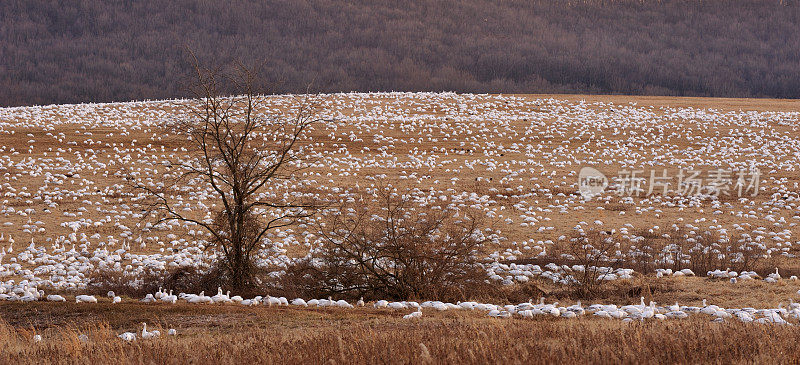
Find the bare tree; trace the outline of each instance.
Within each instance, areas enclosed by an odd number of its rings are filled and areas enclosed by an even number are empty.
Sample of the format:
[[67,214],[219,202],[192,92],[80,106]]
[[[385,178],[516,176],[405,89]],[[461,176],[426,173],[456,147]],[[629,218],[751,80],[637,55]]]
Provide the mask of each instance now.
[[290,268],[288,282],[299,292],[315,295],[363,296],[400,299],[425,298],[448,300],[463,299],[486,288],[486,271],[480,263],[480,251],[494,236],[486,227],[480,215],[442,205],[422,206],[413,202],[407,194],[389,187],[383,187],[371,192],[359,194],[352,202],[323,211],[318,229],[322,245],[312,252],[307,259]]
[[[200,227],[208,233],[210,246],[218,250],[221,257],[217,265],[231,286],[237,289],[252,284],[254,272],[254,254],[270,230],[295,224],[298,220],[313,215],[316,205],[311,196],[291,190],[285,182],[293,180],[299,170],[307,165],[303,145],[311,126],[319,120],[311,103],[299,101],[294,111],[281,111],[282,114],[268,114],[265,97],[256,93],[256,73],[240,64],[233,72],[225,73],[220,70],[201,67],[195,58],[194,66],[196,82],[193,88],[196,98],[186,103],[181,103],[189,117],[172,122],[168,127],[172,133],[186,137],[190,158],[166,162],[167,172],[159,184],[146,184],[134,177],[129,178],[147,210],[146,217],[155,217],[155,224],[171,221],[187,222]],[[198,182],[208,188],[218,208],[211,217],[200,218],[179,208],[173,192]],[[224,96],[222,92],[233,92],[238,96]],[[274,191],[275,184],[280,184],[282,191]]]

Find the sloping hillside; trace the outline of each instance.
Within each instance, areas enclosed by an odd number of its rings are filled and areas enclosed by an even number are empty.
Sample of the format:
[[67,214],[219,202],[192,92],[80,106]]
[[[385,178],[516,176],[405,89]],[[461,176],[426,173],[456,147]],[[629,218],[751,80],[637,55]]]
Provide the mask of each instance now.
[[561,92],[794,98],[800,96],[800,39],[800,8],[795,0],[753,1],[530,1],[440,0],[407,1],[385,0],[353,1],[330,0],[228,1],[77,1],[12,0],[0,2],[0,105],[117,101],[172,97],[185,95],[186,46],[193,48],[205,63],[222,64],[238,58],[249,64],[266,60],[264,70],[278,93],[306,91],[310,84],[313,91],[436,91],[526,93]]

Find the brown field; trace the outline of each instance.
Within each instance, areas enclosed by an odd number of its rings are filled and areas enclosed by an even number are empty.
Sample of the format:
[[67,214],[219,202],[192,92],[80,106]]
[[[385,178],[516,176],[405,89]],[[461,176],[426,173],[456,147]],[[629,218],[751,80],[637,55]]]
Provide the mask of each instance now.
[[[756,268],[762,276],[780,266],[784,278],[799,274],[797,185],[800,181],[799,100],[557,95],[345,94],[324,96],[319,102],[323,115],[333,120],[314,129],[306,146],[317,161],[301,177],[306,186],[327,193],[341,187],[354,191],[385,183],[410,189],[417,199],[444,196],[455,204],[484,210],[503,239],[488,248],[500,261],[533,260],[545,249],[550,251],[577,226],[614,231],[624,255],[643,249],[621,230],[629,223],[633,234],[656,230],[648,244],[660,249],[666,242],[658,237],[676,225],[694,224],[696,231],[760,234],[769,253]],[[78,363],[118,361],[122,363],[383,363],[564,363],[798,363],[798,335],[794,327],[711,322],[705,317],[677,321],[633,323],[594,319],[492,319],[481,313],[427,311],[420,321],[402,320],[403,312],[371,309],[341,310],[225,306],[143,305],[127,297],[124,304],[26,303],[0,303],[0,363]],[[181,136],[162,135],[160,122],[181,110],[178,102],[58,106],[0,110],[0,248],[9,253],[0,259],[2,281],[40,280],[40,289],[78,295],[93,272],[112,267],[135,276],[155,261],[168,270],[184,258],[195,264],[206,262],[188,228],[178,226],[143,233],[136,229],[137,218],[121,179],[122,168],[158,177],[159,161],[183,154]],[[762,190],[757,196],[688,203],[679,199],[639,197],[627,202],[612,193],[584,203],[577,193],[577,169],[592,165],[612,177],[622,168],[710,169],[754,162],[762,168]],[[704,299],[722,307],[776,308],[798,297],[799,281],[783,280],[773,285],[757,280],[736,283],[699,277],[659,279],[639,266],[633,279],[609,283],[592,301],[621,304],[638,303],[640,295],[664,305],[675,303],[698,305]],[[295,227],[272,237],[282,253],[291,258],[307,252],[307,232]],[[162,330],[177,328],[180,336],[125,344],[114,336],[120,332],[141,330],[142,320]],[[577,298],[569,291],[544,281],[536,283],[550,302],[574,303]],[[183,190],[184,208],[202,217],[208,210],[206,198],[190,199]],[[285,111],[294,99],[285,96],[270,98],[272,112]],[[528,301],[517,292],[504,298],[477,298],[489,301]],[[619,266],[632,267],[635,263],[626,256]],[[41,333],[43,342],[32,343],[32,335]],[[88,334],[89,342],[79,342],[78,334]],[[31,244],[45,251],[26,250]],[[118,249],[121,257],[107,258]]]
[[[510,101],[491,95],[429,97],[422,94],[367,94],[359,96],[328,95],[318,100],[322,116],[333,118],[332,123],[318,126],[309,137],[317,144],[309,147],[316,162],[302,179],[325,191],[335,186],[356,189],[380,182],[463,198],[475,192],[492,200],[482,207],[494,218],[505,243],[496,249],[531,247],[524,255],[539,253],[542,241],[553,240],[581,222],[604,221],[604,229],[618,228],[627,223],[634,225],[633,231],[659,226],[664,230],[674,223],[692,223],[702,228],[717,224],[728,229],[735,222],[752,228],[774,224],[763,217],[785,218],[787,224],[767,229],[797,231],[795,211],[766,206],[771,194],[780,184],[790,189],[800,180],[797,164],[797,123],[790,122],[800,108],[797,100],[561,95],[512,95]],[[33,240],[50,242],[73,231],[60,224],[80,219],[107,220],[95,226],[82,227],[78,233],[99,234],[102,238],[72,241],[92,251],[101,240],[110,249],[127,240],[117,235],[135,230],[132,211],[120,207],[127,202],[119,173],[122,168],[150,173],[158,171],[157,163],[170,155],[180,155],[181,137],[162,134],[157,122],[181,110],[178,102],[49,106],[42,110],[21,108],[1,115],[0,145],[5,147],[6,166],[0,165],[1,194],[10,188],[30,194],[6,197],[3,205],[21,210],[34,209],[32,216],[0,212],[0,220],[14,224],[0,228],[5,237],[14,235],[16,248],[27,246]],[[635,153],[636,167],[646,170],[667,168],[671,176],[685,166],[662,159],[666,155],[705,171],[723,164],[759,160],[776,169],[762,172],[763,193],[745,203],[725,198],[724,214],[712,215],[710,204],[682,208],[640,198],[627,205],[613,194],[585,203],[575,202],[577,172],[583,165],[594,166],[597,161],[609,161],[599,169],[612,178],[623,168],[620,163],[626,151]],[[622,124],[632,111],[652,113],[653,119],[678,111],[713,111],[721,114],[718,120],[698,122],[693,115],[674,115],[669,120]],[[190,246],[156,236],[155,242],[131,245],[128,253],[153,254],[170,247]],[[758,129],[741,130],[742,122],[729,117],[727,113],[765,112],[753,120],[763,120]],[[54,198],[58,206],[43,214],[46,204],[31,196],[52,194],[53,185],[73,196]],[[274,112],[283,111],[297,99],[281,96],[268,103]],[[613,121],[632,135],[615,134],[613,127],[591,128],[600,121]],[[776,155],[755,154],[750,149],[762,148],[772,142]],[[516,142],[538,147],[531,153],[509,147]],[[745,212],[757,209],[759,218],[731,216],[730,212]],[[712,141],[724,144],[725,151],[701,150]],[[521,227],[523,213],[536,219],[535,227]],[[38,234],[23,231],[27,220],[37,222]],[[570,213],[561,215],[554,205],[565,204]],[[546,113],[534,124],[524,116]],[[303,246],[287,244],[290,256]],[[40,166],[42,170],[31,172],[22,166]],[[526,198],[507,197],[511,194],[530,193]],[[743,133],[740,140],[732,142],[726,138]],[[46,184],[43,172],[56,175]],[[647,161],[658,161],[659,167],[647,166]],[[762,135],[760,142],[746,137]],[[81,178],[67,177],[78,171]],[[446,163],[429,165],[426,160]],[[624,113],[617,122],[614,113]],[[70,219],[62,214],[80,214]],[[785,113],[778,119],[772,112]],[[388,140],[371,140],[376,135]],[[516,164],[527,160],[525,167]]]
[[[444,312],[428,311],[418,320],[404,320],[398,311],[370,309],[307,309],[264,307],[249,308],[219,305],[197,306],[187,305],[101,304],[93,305],[38,303],[0,305],[0,363],[81,363],[98,362],[170,364],[211,362],[224,364],[255,363],[472,363],[476,364],[505,362],[546,364],[559,363],[707,363],[712,364],[755,363],[797,363],[800,352],[800,336],[794,327],[744,324],[735,321],[721,324],[698,318],[676,321],[629,323],[589,318],[569,320],[545,318],[496,320],[477,312]],[[177,328],[178,336],[125,343],[114,336],[120,332],[140,330],[142,320],[165,333],[168,328]],[[32,342],[33,334],[40,334],[44,339],[37,343]],[[82,333],[89,337],[85,342],[77,339]]]

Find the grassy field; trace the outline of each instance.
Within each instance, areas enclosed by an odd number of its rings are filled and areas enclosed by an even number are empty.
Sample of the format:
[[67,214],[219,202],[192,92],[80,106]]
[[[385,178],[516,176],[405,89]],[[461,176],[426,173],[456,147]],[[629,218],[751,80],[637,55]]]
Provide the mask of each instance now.
[[[531,248],[523,254],[534,255],[551,240],[581,223],[601,219],[608,230],[632,223],[631,232],[678,223],[693,223],[702,228],[719,225],[728,229],[734,223],[754,228],[768,224],[766,214],[793,223],[794,211],[766,212],[769,194],[779,186],[800,182],[800,173],[794,167],[793,140],[799,126],[783,120],[800,110],[800,102],[792,100],[562,95],[474,95],[467,97],[451,94],[341,94],[324,96],[319,102],[323,115],[333,121],[316,126],[310,135],[309,153],[316,162],[301,179],[324,192],[339,186],[357,190],[381,182],[457,198],[467,204],[471,193],[491,199],[481,206],[497,223],[504,242],[493,250]],[[65,240],[89,251],[101,247],[115,249],[126,240],[120,233],[129,232],[128,240],[143,235],[135,230],[136,220],[128,206],[120,170],[139,171],[157,177],[158,165],[170,156],[182,156],[183,137],[163,133],[158,124],[181,110],[179,102],[148,102],[9,109],[1,117],[0,145],[4,146],[5,160],[0,169],[4,206],[17,210],[0,212],[4,224],[0,247],[13,235],[16,249],[28,246],[32,240],[49,245],[60,236],[67,238],[74,230],[66,224],[84,220],[76,239]],[[679,168],[693,167],[704,171],[726,165],[748,163],[755,159],[776,169],[765,170],[761,182],[765,192],[744,203],[730,198],[722,208],[700,205],[683,208],[637,197],[630,204],[621,204],[621,197],[581,202],[575,200],[577,172],[583,165],[596,166],[610,178],[631,166],[649,171],[654,161],[674,175]],[[192,244],[146,233],[144,244],[134,243],[126,251],[137,254],[151,254],[188,247]],[[269,112],[285,111],[296,100],[287,96],[269,100]],[[291,256],[305,251],[304,245],[289,241],[284,247]],[[732,215],[759,207],[759,217]],[[762,156],[751,151],[770,146],[776,153]],[[186,201],[186,208],[203,212],[196,204],[208,201]],[[532,195],[526,198],[497,198],[523,192]],[[191,241],[179,227],[170,227],[172,231]],[[794,232],[796,227],[769,227],[777,233],[786,228]],[[741,137],[760,133],[760,140]],[[56,187],[61,193],[46,199]],[[726,214],[709,214],[719,208]],[[292,230],[302,238],[305,232]],[[569,214],[558,211],[563,205]]]
[[[552,319],[517,319],[499,320],[468,312],[442,313],[426,312],[422,318],[408,321],[391,311],[368,309],[344,310],[340,309],[314,310],[260,307],[255,309],[211,306],[163,305],[124,304],[120,305],[101,304],[90,308],[74,304],[0,305],[5,322],[0,325],[0,360],[4,363],[73,363],[106,362],[160,364],[209,362],[225,364],[258,363],[485,363],[639,363],[796,363],[800,358],[800,335],[793,327],[756,325],[733,322],[720,324],[701,319],[661,322],[625,323],[620,321],[585,318],[572,320]],[[169,328],[177,327],[178,335],[126,344],[114,336],[119,330],[137,331],[140,321],[150,321],[148,329],[159,328],[163,334]],[[32,339],[35,333],[42,334],[43,341],[34,343]],[[25,323],[43,326],[41,330],[30,329]],[[79,340],[84,333],[89,339]]]
[[[356,192],[386,181],[409,190],[416,199],[438,199],[483,210],[503,238],[489,246],[486,253],[499,261],[553,260],[539,253],[553,251],[577,227],[614,231],[608,235],[619,241],[620,266],[637,268],[633,279],[610,282],[584,303],[637,304],[640,297],[660,304],[700,305],[703,299],[725,308],[779,308],[798,296],[800,282],[785,278],[800,274],[797,222],[800,144],[797,119],[800,102],[789,100],[556,95],[339,94],[324,96],[319,103],[330,121],[315,127],[305,143],[316,162],[302,173],[303,184],[328,194],[346,188]],[[97,304],[74,304],[71,296],[82,292],[91,274],[110,267],[134,276],[151,267],[174,268],[208,263],[189,227],[172,226],[143,233],[134,227],[140,221],[123,185],[122,171],[137,171],[148,177],[158,176],[163,160],[184,154],[182,137],[163,133],[161,123],[180,111],[180,101],[0,109],[0,262],[3,281],[42,280],[41,288],[67,295],[68,303],[0,303],[0,363],[209,363],[565,363],[798,363],[798,332],[791,326],[744,324],[734,320],[712,324],[709,317],[628,323],[587,317],[572,319],[494,319],[481,312],[427,310],[418,321],[401,318],[409,312],[373,309],[311,309],[214,305],[146,305],[131,297],[114,306],[105,297]],[[611,194],[586,202],[577,193],[577,170],[584,165],[596,166],[610,176],[625,168],[709,169],[721,166],[744,166],[752,162],[764,169],[763,190],[755,197],[698,202],[664,197],[627,199]],[[692,234],[714,231],[720,238],[730,233],[749,233],[770,253],[756,267],[762,276],[779,267],[785,280],[772,284],[759,280],[732,282],[701,277],[656,278],[649,266],[668,242],[662,235],[687,224]],[[309,250],[308,233],[295,226],[271,236],[282,258],[296,258]],[[177,329],[178,336],[124,344],[116,334],[141,331],[141,321],[161,330]],[[214,207],[206,196],[194,195],[202,186],[174,193],[184,199],[179,207],[200,217]],[[579,299],[572,291],[541,279],[534,283],[550,303],[573,304]],[[530,300],[522,290],[504,297],[470,298],[503,305]],[[279,95],[269,100],[271,112],[285,111],[295,99]],[[649,236],[645,245],[635,236]]]
[[[446,311],[425,310],[422,318],[411,320],[400,318],[409,312],[367,307],[354,309],[277,307],[245,307],[234,305],[145,304],[127,301],[121,304],[111,304],[105,297],[97,304],[55,303],[0,303],[0,363],[78,363],[116,361],[123,363],[199,363],[210,361],[227,364],[252,363],[484,363],[510,362],[548,364],[565,362],[600,363],[793,363],[800,360],[800,336],[793,326],[746,324],[735,321],[714,324],[706,315],[683,320],[632,322],[585,317],[577,318],[494,319],[479,311]],[[795,285],[768,286],[758,283],[736,286],[699,278],[678,278],[649,283],[647,298],[698,305],[703,298],[714,298],[714,303],[721,306],[777,305],[796,289]],[[164,334],[173,327],[179,335],[126,343],[116,337],[120,332],[141,332],[142,322]],[[597,301],[635,302],[634,297],[622,289],[648,283],[619,283],[617,294]],[[42,335],[42,342],[33,342],[33,335]],[[564,298],[562,304],[575,302]],[[561,299],[548,296],[548,301]]]

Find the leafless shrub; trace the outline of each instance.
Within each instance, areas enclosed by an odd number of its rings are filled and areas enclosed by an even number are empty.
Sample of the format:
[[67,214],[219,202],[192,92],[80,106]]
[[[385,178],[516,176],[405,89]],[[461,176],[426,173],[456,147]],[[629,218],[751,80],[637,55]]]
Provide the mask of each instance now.
[[127,275],[121,270],[96,270],[88,275],[87,292],[94,294],[104,295],[109,291],[114,291],[117,295],[121,295],[136,298],[144,297],[148,293],[155,293],[159,288],[163,286],[163,280],[166,274],[165,272],[155,271],[148,271],[142,274],[136,275]]
[[591,297],[603,283],[602,276],[608,273],[602,269],[610,266],[610,260],[608,253],[617,246],[612,237],[608,236],[603,231],[591,230],[586,232],[580,232],[569,238],[566,244],[559,246],[556,252],[560,256],[569,258],[574,263],[573,268],[577,268],[577,270],[570,270],[569,274],[575,279],[571,282],[574,292],[581,297]]
[[[108,291],[112,291],[119,295],[135,298],[141,298],[148,294],[152,294],[161,289],[187,293],[214,292],[220,287],[226,288],[229,282],[225,271],[215,267],[205,271],[192,267],[182,267],[169,271],[149,271],[140,275],[129,275],[120,270],[98,270],[91,273],[88,278],[87,291],[92,294],[105,295]],[[239,295],[260,295],[259,288],[247,288],[239,291]]]
[[736,272],[762,270],[767,258],[765,246],[754,241],[747,236],[741,235],[734,238],[722,238],[715,232],[707,231],[691,235],[687,234],[685,230],[680,230],[670,235],[668,246],[665,251],[673,270],[689,268],[698,275],[706,275],[707,271],[729,268]]
[[317,295],[362,296],[374,298],[403,299],[416,298],[450,300],[467,298],[488,287],[485,270],[479,262],[479,251],[492,238],[480,217],[468,211],[461,211],[441,205],[419,206],[392,188],[380,188],[374,193],[379,197],[377,202],[371,202],[372,195],[363,194],[352,202],[324,211],[322,221],[318,226],[321,244],[311,255],[290,269],[286,281],[288,286],[300,291]]

